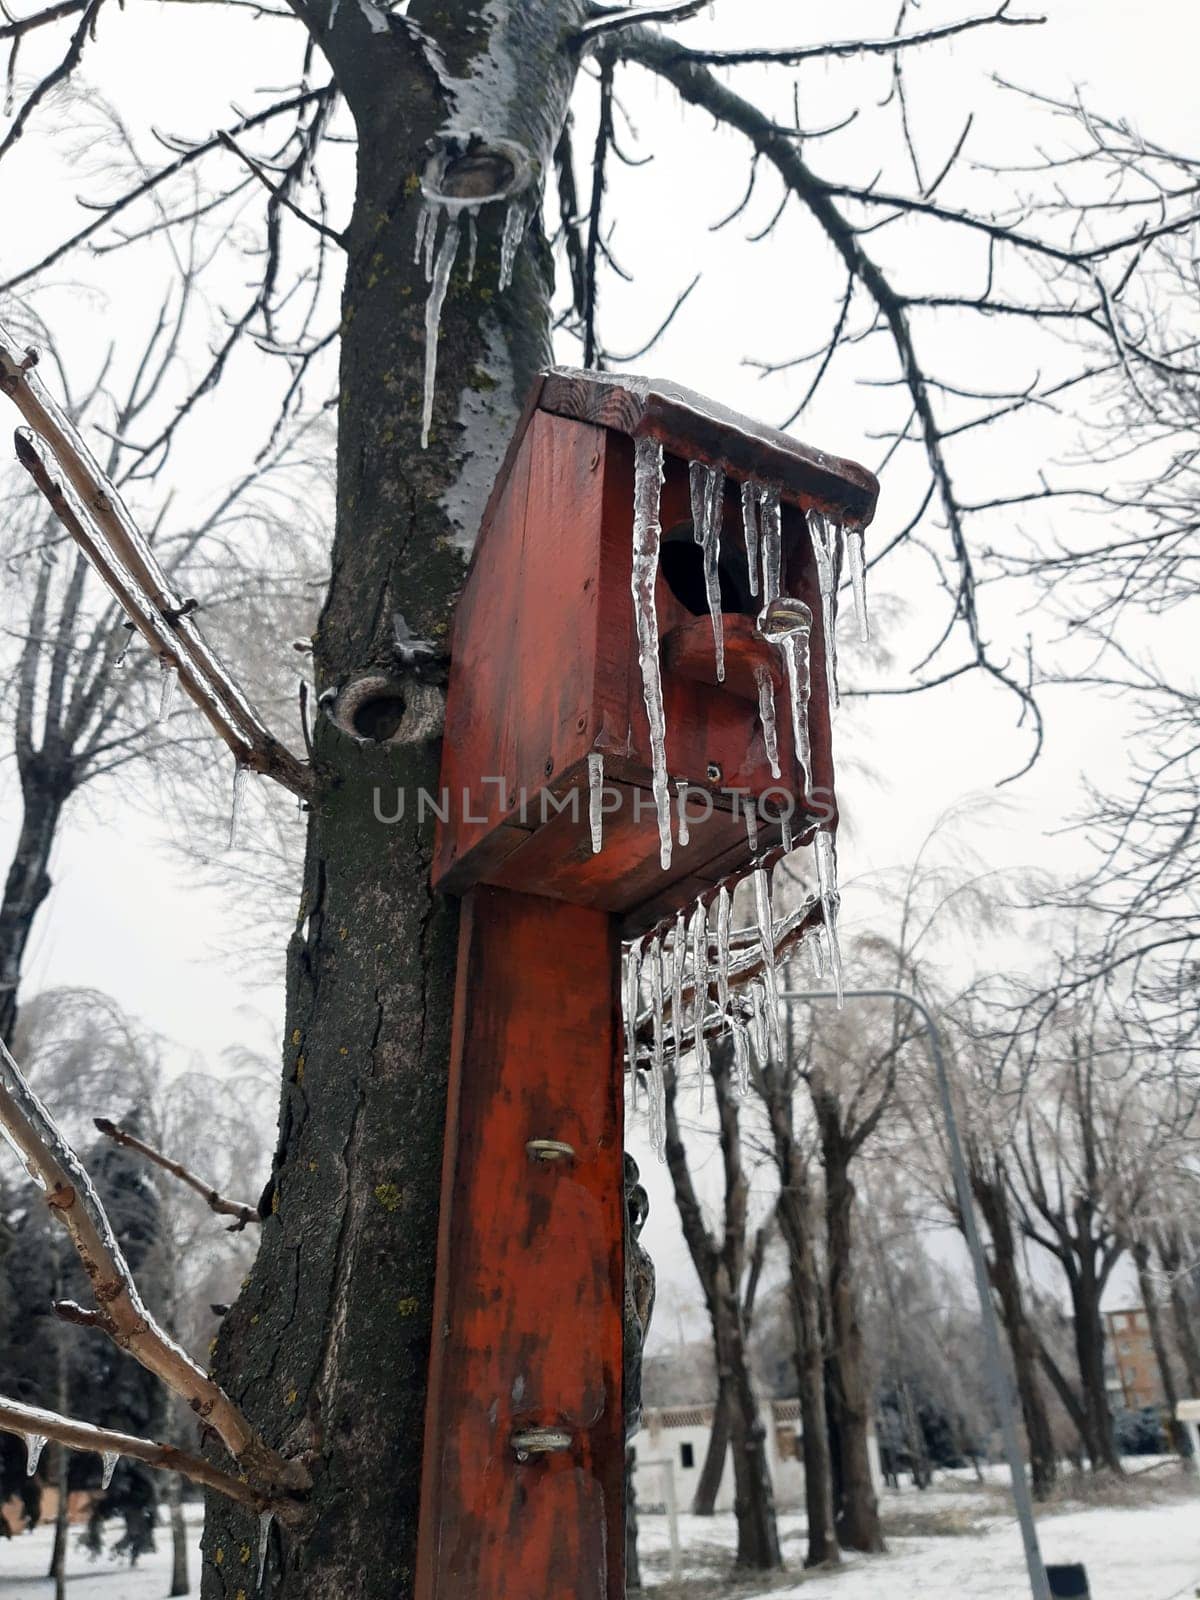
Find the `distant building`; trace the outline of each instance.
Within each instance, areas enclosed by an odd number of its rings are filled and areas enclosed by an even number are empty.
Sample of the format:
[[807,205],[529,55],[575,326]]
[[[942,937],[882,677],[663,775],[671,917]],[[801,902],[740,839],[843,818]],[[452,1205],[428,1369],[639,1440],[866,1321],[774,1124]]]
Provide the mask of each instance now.
[[1111,1376],[1108,1387],[1113,1396],[1130,1411],[1162,1406],[1165,1402],[1160,1373],[1154,1351],[1146,1311],[1140,1306],[1105,1313]]
[[[710,1403],[645,1409],[641,1428],[633,1441],[636,1452],[635,1493],[639,1510],[650,1511],[665,1509],[664,1462],[669,1462],[673,1471],[677,1506],[682,1513],[689,1510],[707,1454],[715,1406]],[[760,1413],[766,1429],[766,1454],[776,1505],[783,1510],[804,1507],[804,1473],[799,1400],[790,1399],[762,1401]],[[727,1452],[724,1470],[714,1509],[731,1512],[734,1505],[734,1478],[731,1452]],[[869,1443],[873,1478],[877,1492],[881,1486],[878,1445],[873,1431]]]

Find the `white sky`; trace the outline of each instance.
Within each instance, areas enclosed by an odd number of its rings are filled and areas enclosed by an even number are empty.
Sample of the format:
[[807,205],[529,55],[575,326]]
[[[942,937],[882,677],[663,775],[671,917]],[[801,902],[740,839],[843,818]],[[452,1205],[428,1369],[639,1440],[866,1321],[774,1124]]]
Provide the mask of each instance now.
[[[747,146],[634,71],[618,78],[618,93],[640,138],[622,129],[623,144],[656,153],[651,167],[614,171],[608,214],[617,221],[612,248],[636,282],[605,285],[601,321],[614,350],[641,345],[698,265],[704,279],[659,346],[638,367],[679,381],[774,423],[790,412],[806,379],[759,380],[745,358],[779,358],[812,348],[827,332],[842,280],[823,239],[793,206],[770,241],[751,246],[744,235],[768,220],[779,193],[766,177],[746,217],[717,235],[707,229],[742,196],[748,169]],[[278,988],[255,986],[217,953],[230,942],[223,897],[203,888],[160,838],[178,819],[155,821],[102,799],[74,810],[55,856],[53,897],[39,919],[25,978],[26,992],[54,983],[100,987],[211,1066],[225,1045],[243,1041],[274,1055],[283,1002]],[[927,166],[936,171],[970,110],[978,114],[968,151],[980,160],[1027,157],[1040,120],[1017,98],[989,87],[990,72],[1062,97],[1078,84],[1101,110],[1129,117],[1160,142],[1186,148],[1195,136],[1195,63],[1200,57],[1200,8],[1179,0],[1049,0],[1045,28],[979,32],[910,60],[909,95]],[[863,915],[851,882],[857,875],[907,862],[936,817],[960,797],[992,786],[1022,763],[1028,746],[1007,696],[970,678],[935,696],[849,704],[837,728],[843,766],[845,924]],[[250,107],[256,87],[290,80],[295,68],[278,60],[281,24],[222,19],[209,7],[132,4],[124,14],[105,13],[90,72],[138,126],[202,135],[235,103]],[[1079,840],[1048,837],[1081,804],[1081,773],[1110,784],[1125,771],[1124,716],[1109,703],[1068,690],[1046,691],[1047,747],[1035,770],[1005,792],[1006,816],[975,826],[971,842],[995,864],[1057,866],[1078,858]],[[829,124],[861,105],[860,121],[831,141],[813,141],[807,155],[818,172],[868,178],[879,167],[893,172],[898,152],[873,104],[887,91],[887,68],[876,64],[807,67],[801,77],[805,126]],[[680,30],[687,42],[771,43],[889,31],[894,8],[868,0],[820,9],[770,0],[718,0],[713,14]],[[902,681],[943,612],[926,562],[913,556],[887,566],[878,610],[891,668],[843,642],[845,682]],[[946,320],[923,326],[924,347],[962,381],[986,385],[1043,360],[1019,328],[970,328]],[[795,430],[815,444],[874,466],[885,447],[868,435],[894,413],[889,395],[831,382]],[[80,256],[53,306],[74,350],[92,352],[158,291],[155,282],[104,280],[107,303],[78,294],[102,269]],[[4,242],[6,264],[27,260],[39,239],[57,235],[88,158],[66,172],[39,148],[37,127],[26,134],[22,179],[21,234]],[[222,455],[256,422],[254,361],[248,357],[235,384],[207,405],[197,446],[179,453],[179,494],[202,496]],[[1024,427],[1007,436],[1020,468],[988,434],[969,458],[971,499],[1003,492],[1044,459],[1068,451],[1072,437]],[[696,1287],[681,1252],[669,1188],[635,1128],[630,1143],[650,1176],[653,1208],[646,1242],[658,1261],[665,1310]],[[926,230],[887,247],[906,281],[960,286],[975,257]],[[1055,631],[1029,593],[996,597],[987,625],[992,641]],[[901,464],[886,475],[874,535],[881,541],[909,515],[912,480]],[[0,846],[7,852],[15,817],[10,764],[0,768]],[[929,0],[913,20],[927,25],[975,9]],[[594,90],[585,84],[577,111],[582,149],[592,120]],[[744,94],[757,95],[769,79],[750,68],[732,80]],[[778,115],[786,116],[792,74],[782,71]],[[674,1337],[670,1314],[662,1317],[657,1336]],[[563,344],[560,359],[577,361],[577,346]],[[890,374],[881,343],[874,371]]]

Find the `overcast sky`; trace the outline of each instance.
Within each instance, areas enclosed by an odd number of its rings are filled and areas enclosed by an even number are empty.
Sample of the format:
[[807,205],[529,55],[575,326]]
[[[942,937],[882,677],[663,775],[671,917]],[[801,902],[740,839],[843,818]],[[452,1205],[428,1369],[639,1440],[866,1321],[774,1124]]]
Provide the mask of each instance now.
[[[636,368],[672,378],[773,423],[789,414],[806,379],[787,374],[764,382],[746,360],[777,359],[810,349],[826,335],[841,287],[840,273],[815,228],[792,206],[766,243],[745,240],[771,217],[779,192],[765,180],[743,219],[718,234],[709,227],[741,198],[749,166],[746,144],[631,70],[618,78],[624,146],[655,155],[649,167],[615,170],[609,200],[613,250],[635,282],[605,284],[601,303],[604,338],[614,351],[640,346],[697,267],[703,279],[659,346]],[[98,797],[73,810],[54,862],[55,891],[39,918],[25,977],[26,993],[53,983],[100,987],[209,1066],[235,1041],[275,1053],[283,1006],[278,987],[255,985],[220,953],[231,941],[225,905],[161,841],[177,822]],[[1195,139],[1195,63],[1200,57],[1200,8],[1177,0],[1049,0],[1045,28],[979,32],[910,60],[909,92],[919,143],[936,171],[970,111],[977,115],[967,152],[980,162],[1029,159],[1047,124],[1018,97],[992,88],[989,73],[1062,97],[1078,85],[1103,112],[1127,116],[1160,142],[1187,148]],[[866,920],[868,899],[855,899],[854,878],[907,862],[937,816],[966,795],[990,789],[1025,762],[1029,733],[1015,726],[1016,704],[999,689],[969,679],[931,697],[848,702],[835,731],[842,765],[844,924]],[[256,88],[293,75],[276,57],[282,24],[221,19],[206,6],[138,6],[104,17],[90,73],[136,125],[205,134],[230,102],[252,106]],[[1047,748],[1033,771],[1004,791],[1005,810],[971,826],[969,842],[995,865],[1060,867],[1080,859],[1080,840],[1055,831],[1082,803],[1081,776],[1118,783],[1127,764],[1124,712],[1094,695],[1046,690]],[[874,108],[887,90],[887,67],[840,63],[804,70],[800,114],[814,128],[861,109],[853,126],[807,153],[816,170],[867,179],[898,156],[887,115]],[[844,637],[843,676],[848,686],[904,681],[944,614],[928,563],[916,555],[889,563],[876,584],[879,634],[890,659],[874,659]],[[768,0],[718,0],[711,15],[679,29],[684,40],[764,44],[889,31],[894,7],[859,2],[821,8]],[[155,281],[118,282],[78,259],[52,307],[81,363],[158,291]],[[894,421],[895,397],[848,381],[830,383],[795,430],[809,442],[874,467],[886,446],[871,435]],[[981,387],[1044,360],[1020,332],[946,322],[923,333],[931,358]],[[26,260],[39,239],[58,234],[87,155],[71,170],[37,147],[37,128],[27,133],[24,181],[45,184],[25,197],[21,238],[5,240],[6,264]],[[674,1337],[672,1306],[696,1293],[691,1270],[681,1254],[669,1188],[635,1127],[630,1143],[649,1173],[654,1207],[647,1237],[665,1290],[658,1338]],[[254,423],[254,372],[207,404],[198,445],[180,452],[178,494],[204,496],[220,448]],[[987,498],[1071,448],[1072,434],[1017,426],[1000,449],[987,440],[970,460],[972,498]],[[919,242],[892,246],[913,281],[958,287],[976,259],[958,238],[923,230]],[[1032,591],[986,595],[985,632],[1020,649],[1026,631],[1051,647],[1059,627]],[[916,477],[902,459],[885,475],[873,539],[882,542],[909,516]],[[788,115],[792,74],[747,70],[735,83]],[[12,840],[15,795],[10,762],[0,769],[0,846]],[[945,0],[928,0],[914,19],[927,24],[963,13]],[[584,84],[576,113],[583,142],[594,117],[594,87]],[[990,181],[964,168],[954,197]],[[879,377],[891,374],[883,345],[866,361]],[[564,340],[558,357],[574,364],[579,348]],[[79,292],[96,280],[107,299]],[[1045,521],[1023,523],[1036,538]]]

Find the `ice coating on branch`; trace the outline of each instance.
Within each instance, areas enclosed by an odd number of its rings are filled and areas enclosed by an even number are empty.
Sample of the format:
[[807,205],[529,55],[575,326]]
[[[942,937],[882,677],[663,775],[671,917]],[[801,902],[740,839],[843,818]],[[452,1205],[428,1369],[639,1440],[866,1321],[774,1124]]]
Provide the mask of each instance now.
[[778,1057],[781,1053],[778,1016],[779,998],[770,880],[767,869],[760,867],[753,872],[753,887],[760,948],[763,964],[763,985],[766,1007],[768,1037],[770,1046]]
[[687,957],[687,925],[684,912],[680,909],[676,915],[672,946],[672,1005],[671,1022],[676,1064],[682,1051],[685,1030],[683,1012],[683,986]]
[[656,805],[662,869],[670,868],[672,851],[671,812],[666,760],[666,729],[659,652],[659,637],[655,595],[661,537],[660,496],[663,477],[663,446],[650,438],[638,438],[635,443],[635,465],[632,586],[643,693],[650,731],[653,791]]
[[664,1124],[665,1092],[665,996],[662,942],[661,936],[655,936],[650,942],[647,957],[650,964],[650,974],[653,1038],[649,1095],[649,1135],[652,1149],[663,1160],[665,1153]]
[[270,1529],[275,1516],[269,1509],[260,1514],[258,1524],[258,1542],[257,1585],[261,1591],[269,1545]]
[[230,814],[228,847],[232,849],[237,847],[240,821],[244,802],[244,797],[248,775],[248,768],[239,762],[235,767]]
[[370,0],[358,0],[359,9],[366,20],[372,32],[378,34],[384,34],[389,32],[387,15]]
[[842,1004],[842,967],[837,927],[840,896],[838,889],[835,847],[832,834],[824,830],[816,832],[814,848],[819,890],[823,913],[829,962],[839,1009]]
[[159,705],[157,719],[160,724],[166,722],[172,710],[177,682],[177,674],[174,665],[165,658],[160,658],[160,667],[162,674]]
[[822,627],[824,638],[827,688],[830,712],[835,712],[840,704],[837,677],[836,630],[835,602],[837,582],[836,558],[840,549],[835,530],[827,522],[822,513],[814,509],[808,512],[806,519],[816,563],[822,604]]
[[100,1487],[102,1491],[107,1490],[111,1484],[116,1467],[119,1463],[120,1457],[118,1452],[107,1451],[102,1454],[102,1470]]
[[866,643],[870,641],[870,627],[867,601],[863,530],[845,525],[843,531],[845,556],[851,579],[856,620],[861,642]]
[[603,840],[603,813],[602,809],[604,777],[603,755],[599,752],[590,752],[587,757],[589,790],[589,817],[592,853],[597,854],[602,850]]
[[722,1015],[729,1011],[730,993],[729,978],[731,926],[731,896],[726,884],[721,884],[717,898],[717,968],[718,1000]]
[[687,847],[690,842],[690,835],[687,814],[687,785],[681,780],[677,785],[677,826],[678,842],[681,847]]
[[514,199],[509,202],[506,212],[501,247],[498,287],[502,292],[510,286],[518,247],[526,225],[526,211],[520,201]]
[[[450,216],[434,263],[425,315],[425,358],[421,441],[423,449],[428,447],[433,412],[441,315],[452,269],[459,245],[460,223],[457,216]],[[436,231],[437,219],[435,214],[431,224],[431,234]]]
[[744,533],[748,566],[750,593],[753,598],[759,594],[758,571],[758,551],[759,537],[757,507],[758,488],[750,479],[741,483],[741,497]]
[[691,919],[690,928],[692,955],[695,1048],[699,1080],[699,1109],[703,1111],[705,1086],[709,1060],[708,1045],[704,1029],[708,1000],[708,941],[707,908],[702,900],[697,900]]
[[44,1449],[47,1442],[46,1436],[35,1434],[25,1435],[26,1453],[26,1472],[28,1477],[33,1477],[36,1472]]
[[758,689],[758,701],[759,717],[772,777],[778,780],[781,776],[778,749],[778,742],[773,681],[770,671],[760,662],[755,668],[754,676]]
[[629,947],[625,955],[623,970],[622,999],[622,1012],[626,1051],[631,1083],[631,1110],[636,1111],[638,1103],[637,1050],[636,1029],[640,995],[640,946],[636,940]]

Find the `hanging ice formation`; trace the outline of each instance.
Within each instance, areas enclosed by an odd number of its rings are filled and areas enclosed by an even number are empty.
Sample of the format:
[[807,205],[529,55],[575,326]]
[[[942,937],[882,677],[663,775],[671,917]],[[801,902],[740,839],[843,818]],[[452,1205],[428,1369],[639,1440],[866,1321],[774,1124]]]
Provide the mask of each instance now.
[[[425,314],[425,359],[421,442],[424,449],[428,446],[433,411],[441,314],[460,238],[460,225],[457,214],[451,214],[433,266]],[[435,212],[427,226],[427,252],[436,234],[438,218]]]
[[166,722],[171,714],[177,682],[177,673],[174,665],[165,656],[158,658],[162,675],[157,721],[161,724]]
[[37,1434],[30,1434],[25,1437],[26,1449],[26,1468],[27,1476],[33,1477],[36,1472],[47,1441],[47,1437]]
[[840,560],[840,549],[835,528],[831,527],[821,512],[813,509],[807,513],[807,523],[816,564],[822,607],[822,629],[824,636],[827,694],[831,714],[839,705],[836,646],[836,593]]
[[846,562],[850,573],[856,619],[860,640],[865,643],[870,642],[870,628],[867,601],[863,533],[861,529],[846,525],[843,529],[843,534]]
[[721,467],[708,467],[699,462],[691,462],[689,472],[694,540],[702,547],[705,591],[713,631],[717,681],[722,683],[725,677],[722,605],[719,576],[720,540],[723,518],[725,474]]
[[636,1112],[638,1103],[637,1053],[637,1023],[640,995],[640,946],[635,940],[625,953],[623,968],[622,1001],[622,1012],[626,1051],[631,1083],[631,1109]]
[[653,1033],[649,1098],[649,1131],[652,1148],[659,1157],[663,1157],[665,1149],[664,1115],[665,1103],[665,998],[661,936],[656,936],[649,942],[650,977]]
[[239,762],[235,767],[230,814],[228,848],[233,849],[237,847],[240,822],[248,773],[248,768]]
[[704,1092],[709,1060],[707,1038],[704,1032],[708,1006],[708,941],[707,908],[703,900],[697,900],[692,916],[690,927],[694,991],[693,1002],[694,1043],[699,1079],[699,1103],[702,1112],[704,1103]]
[[102,1458],[101,1491],[107,1490],[111,1484],[115,1470],[120,1458],[117,1452],[103,1452]]
[[677,830],[679,846],[686,847],[690,842],[690,836],[687,812],[687,785],[681,781],[677,785]]
[[787,679],[796,758],[807,788],[811,781],[811,752],[808,723],[808,707],[810,695],[810,648],[812,616],[809,608],[802,600],[779,596],[766,606],[760,616],[759,626],[764,638],[778,647],[783,658]]
[[842,968],[837,926],[837,919],[840,906],[840,895],[838,890],[836,860],[833,835],[822,829],[815,834],[814,849],[829,963],[839,1008],[842,1003]]
[[763,985],[767,1017],[767,1029],[770,1047],[778,1058],[781,1053],[778,1017],[779,996],[775,954],[775,937],[772,911],[770,879],[766,867],[757,867],[753,874],[753,885],[761,955],[763,964]]
[[264,1576],[269,1544],[270,1529],[274,1518],[272,1512],[268,1510],[261,1513],[259,1517],[258,1534],[257,1586],[261,1590]]
[[638,438],[635,445],[632,589],[643,691],[650,732],[652,764],[652,784],[657,812],[662,870],[670,868],[672,851],[671,813],[666,764],[666,730],[659,655],[659,640],[655,593],[661,535],[659,515],[661,486],[663,479],[663,446],[653,439]]
[[590,752],[587,757],[589,789],[589,817],[592,852],[598,854],[602,850],[603,840],[603,794],[604,776],[603,755],[599,752]]
[[778,736],[775,709],[774,686],[770,671],[760,662],[755,668],[755,680],[758,690],[758,702],[760,723],[763,731],[764,743],[772,776],[777,781],[781,776],[778,749]]
[[759,537],[757,513],[757,487],[752,480],[745,480],[741,486],[741,497],[743,517],[743,526],[747,557],[750,595],[756,598],[759,592],[758,579],[758,549]]

